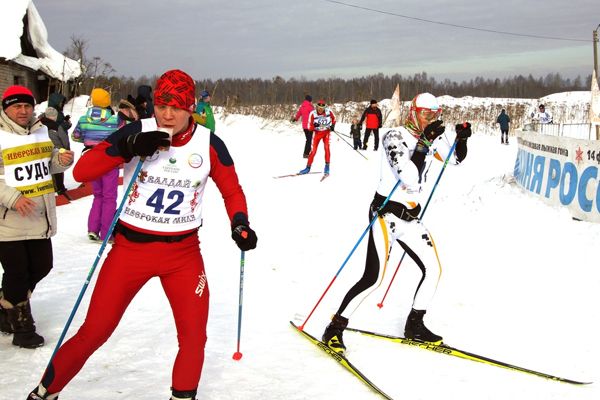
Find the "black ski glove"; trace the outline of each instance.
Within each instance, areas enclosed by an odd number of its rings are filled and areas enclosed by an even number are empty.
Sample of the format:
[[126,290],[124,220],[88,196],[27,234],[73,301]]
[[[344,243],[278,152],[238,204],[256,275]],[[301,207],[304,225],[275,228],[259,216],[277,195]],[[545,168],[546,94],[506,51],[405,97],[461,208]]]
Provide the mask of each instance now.
[[141,132],[127,136],[119,140],[117,147],[118,147],[119,153],[122,157],[129,160],[135,156],[147,157],[153,155],[159,147],[170,147],[169,134],[161,131],[150,131],[148,132]]
[[244,224],[240,224],[232,229],[232,238],[236,243],[240,250],[245,251],[251,250],[255,248],[257,243],[257,237],[255,232],[248,226]]
[[334,131],[335,129],[335,124],[332,124],[330,128],[330,131]]
[[425,127],[423,134],[421,135],[421,139],[425,139],[427,142],[431,143],[445,131],[445,127],[442,125],[444,121],[440,120],[436,120]]
[[424,132],[421,134],[416,146],[414,154],[411,158],[420,171],[424,160],[425,156],[428,152],[431,145],[434,140],[442,134],[445,130],[442,120],[436,120],[425,127]]
[[455,128],[457,136],[456,136],[458,140],[466,140],[470,137],[472,133],[471,128],[471,124],[467,122],[463,122],[465,123],[455,125]]

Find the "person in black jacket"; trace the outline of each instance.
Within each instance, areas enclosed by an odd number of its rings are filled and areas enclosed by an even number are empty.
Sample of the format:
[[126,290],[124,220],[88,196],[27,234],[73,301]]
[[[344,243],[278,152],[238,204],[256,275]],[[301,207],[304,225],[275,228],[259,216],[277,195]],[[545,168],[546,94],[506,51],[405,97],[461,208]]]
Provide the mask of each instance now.
[[500,124],[501,136],[501,144],[509,144],[508,141],[508,137],[510,118],[506,113],[506,109],[502,109],[500,115],[498,115],[496,123]]
[[[68,134],[64,127],[56,122],[58,117],[58,111],[52,107],[48,107],[40,118],[40,122],[48,128],[48,135],[55,148],[60,149],[70,150],[70,143]],[[64,182],[64,172],[57,172],[52,175],[55,190],[58,195],[63,195],[70,200]]]
[[64,115],[63,110],[64,106],[66,102],[66,97],[60,93],[54,92],[49,95],[48,102],[48,108],[53,108],[58,111],[58,115],[56,121],[60,126],[62,126],[65,131],[68,131],[72,126],[70,119],[70,115]]
[[359,123],[361,126],[366,119],[366,129],[365,129],[363,145],[362,149],[367,150],[368,140],[371,132],[373,132],[375,141],[374,146],[374,151],[378,151],[379,141],[379,130],[382,126],[382,115],[381,111],[378,107],[377,101],[373,99],[370,101],[370,105],[363,113]]
[[152,97],[152,87],[148,85],[140,85],[138,88],[138,97],[136,98],[137,104],[141,107],[138,110],[138,112],[140,119],[151,117],[154,115],[154,105]]

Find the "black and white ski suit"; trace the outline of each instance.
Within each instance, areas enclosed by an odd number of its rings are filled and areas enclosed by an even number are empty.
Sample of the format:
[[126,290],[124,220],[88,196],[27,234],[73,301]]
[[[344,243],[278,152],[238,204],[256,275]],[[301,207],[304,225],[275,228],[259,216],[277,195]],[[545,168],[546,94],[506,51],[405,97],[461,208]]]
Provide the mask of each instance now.
[[[370,229],[364,274],[346,294],[337,313],[348,318],[363,300],[359,295],[382,279],[386,268],[381,268],[380,258],[387,264],[394,242],[398,242],[421,271],[421,278],[417,285],[413,300],[413,309],[426,310],[429,303],[435,293],[441,272],[441,266],[437,253],[435,243],[429,231],[418,218],[422,207],[419,201],[426,201],[428,193],[422,193],[430,166],[435,159],[444,162],[450,152],[454,139],[454,133],[445,133],[438,137],[430,147],[421,170],[411,160],[417,144],[417,139],[404,126],[385,133],[382,139],[383,149],[381,163],[380,181],[369,211],[369,221],[373,219],[383,203],[398,181],[400,182],[386,206],[379,211],[380,215]],[[448,162],[457,165],[466,157],[467,151],[466,139],[457,143],[455,151]],[[346,309],[353,302],[353,308]]]

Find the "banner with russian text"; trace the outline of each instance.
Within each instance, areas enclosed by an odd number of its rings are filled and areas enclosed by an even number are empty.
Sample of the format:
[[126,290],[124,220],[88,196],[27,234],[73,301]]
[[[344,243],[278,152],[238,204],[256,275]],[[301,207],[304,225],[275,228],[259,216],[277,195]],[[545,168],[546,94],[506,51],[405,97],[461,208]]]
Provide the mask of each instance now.
[[514,170],[514,175],[518,184],[526,191],[549,204],[561,207],[567,207],[574,218],[591,222],[600,222],[600,194],[598,182],[598,170],[600,166],[600,142],[587,140],[550,136],[527,132],[522,132],[518,138],[518,152]]

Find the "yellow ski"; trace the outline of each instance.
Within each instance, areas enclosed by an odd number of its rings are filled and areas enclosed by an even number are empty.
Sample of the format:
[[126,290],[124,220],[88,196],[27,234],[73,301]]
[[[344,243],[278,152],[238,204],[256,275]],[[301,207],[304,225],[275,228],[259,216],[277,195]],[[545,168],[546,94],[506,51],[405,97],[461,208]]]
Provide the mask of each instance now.
[[452,347],[445,344],[435,344],[409,339],[403,337],[384,334],[349,327],[344,330],[351,332],[355,332],[370,336],[404,344],[409,346],[423,349],[464,359],[478,362],[511,370],[517,371],[560,382],[578,385],[586,385],[593,382],[582,382],[560,377],[537,371],[499,361]]
[[380,389],[357,368],[343,355],[336,352],[324,343],[314,337],[300,328],[292,322],[290,320],[290,323],[294,329],[300,333],[307,339],[318,347],[323,351],[330,356],[346,369],[354,375],[373,390],[388,400],[393,400],[392,398]]

